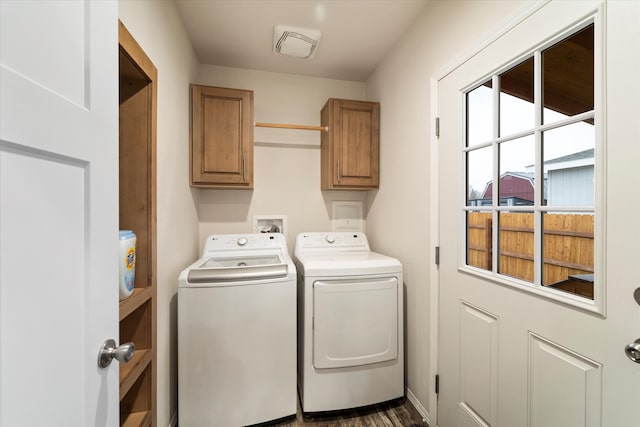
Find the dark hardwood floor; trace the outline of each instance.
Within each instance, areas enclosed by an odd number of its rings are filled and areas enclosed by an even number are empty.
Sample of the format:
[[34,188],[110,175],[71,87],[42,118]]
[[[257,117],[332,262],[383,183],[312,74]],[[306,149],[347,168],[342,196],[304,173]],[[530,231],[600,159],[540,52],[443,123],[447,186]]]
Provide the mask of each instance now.
[[405,398],[401,398],[393,401],[354,410],[341,411],[332,413],[314,414],[303,416],[299,406],[297,414],[295,419],[289,419],[269,425],[275,427],[294,427],[305,426],[330,427],[428,427],[427,423],[423,420],[421,416],[409,400]]

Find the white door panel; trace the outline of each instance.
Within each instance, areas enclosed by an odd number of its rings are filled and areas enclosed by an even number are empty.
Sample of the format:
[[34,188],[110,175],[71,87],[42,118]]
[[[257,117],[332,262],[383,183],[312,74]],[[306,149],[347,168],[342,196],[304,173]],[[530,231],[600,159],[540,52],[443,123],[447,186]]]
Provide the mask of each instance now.
[[118,336],[117,245],[118,214],[117,183],[117,2],[51,1],[47,2],[1,1],[0,6],[1,27],[0,93],[0,343],[0,426],[111,426],[119,424],[118,374],[117,362],[104,370],[97,367],[98,352],[103,340]]
[[[89,34],[85,32],[86,14],[90,9],[88,4],[82,1],[63,1],[38,2],[36,7],[25,7],[16,1],[9,1],[2,5],[3,12],[1,22],[4,34],[10,34],[12,37],[2,37],[2,66],[10,69],[20,77],[79,105],[85,104],[86,84],[89,75],[87,65],[89,60],[88,53]],[[24,55],[28,51],[31,55]]]
[[[0,351],[0,360],[2,364],[2,425],[15,425],[16,420],[27,421],[27,425],[47,425],[52,422],[50,415],[60,411],[62,418],[53,417],[59,425],[82,425],[84,418],[76,405],[85,406],[85,384],[83,379],[69,374],[85,363],[80,352],[72,351],[55,358],[54,362],[45,357],[46,349],[65,347],[64,343],[71,343],[79,348],[87,346],[85,330],[86,314],[77,310],[66,310],[68,306],[82,307],[87,296],[84,284],[87,261],[85,257],[85,169],[82,164],[60,161],[54,157],[40,153],[14,151],[3,145],[0,159],[1,163],[0,202],[3,208],[0,223],[2,231],[2,283],[0,301],[2,347]],[[25,412],[24,402],[38,402],[38,410]],[[45,172],[48,180],[42,180],[35,170]],[[44,235],[50,242],[39,242]],[[58,389],[60,394],[51,392]]]
[[[440,169],[439,186],[440,247],[439,288],[440,299],[438,372],[440,376],[440,393],[438,397],[438,425],[442,427],[475,426],[545,426],[623,426],[638,420],[637,398],[632,391],[640,379],[640,364],[633,363],[625,355],[624,346],[640,337],[640,308],[633,298],[634,289],[640,285],[634,266],[640,235],[634,226],[640,206],[640,199],[629,196],[629,182],[640,182],[637,160],[640,154],[637,100],[640,95],[637,83],[640,66],[640,3],[634,1],[586,2],[551,1],[438,82],[438,115],[440,119],[439,164],[447,166]],[[596,25],[603,29],[604,57],[596,58],[596,89],[596,105],[601,100],[607,110],[597,110],[596,120],[603,132],[604,143],[599,154],[605,159],[604,170],[596,171],[596,221],[604,221],[599,235],[603,255],[594,261],[604,285],[604,295],[596,291],[595,304],[588,301],[572,306],[542,292],[529,292],[520,287],[461,271],[465,264],[465,219],[462,211],[465,188],[463,181],[463,89],[596,12]]]
[[573,426],[600,426],[602,412],[601,408],[603,367],[600,363],[595,362],[534,334],[529,332],[529,375],[528,392],[530,404],[529,422],[532,427]]
[[475,422],[478,418],[486,421],[491,425],[495,425],[497,418],[497,401],[496,397],[498,381],[498,354],[499,342],[498,319],[489,313],[467,304],[461,300],[460,307],[460,380],[461,402],[464,402],[462,416],[465,421]]

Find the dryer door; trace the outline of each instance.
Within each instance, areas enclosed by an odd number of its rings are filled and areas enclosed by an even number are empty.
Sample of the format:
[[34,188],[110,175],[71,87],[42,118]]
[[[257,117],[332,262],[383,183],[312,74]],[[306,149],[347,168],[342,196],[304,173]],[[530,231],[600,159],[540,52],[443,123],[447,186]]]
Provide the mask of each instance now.
[[314,300],[313,363],[315,369],[349,367],[381,362],[396,359],[398,354],[398,280],[394,277],[389,278],[358,281],[349,280],[339,281],[316,281],[313,286]]

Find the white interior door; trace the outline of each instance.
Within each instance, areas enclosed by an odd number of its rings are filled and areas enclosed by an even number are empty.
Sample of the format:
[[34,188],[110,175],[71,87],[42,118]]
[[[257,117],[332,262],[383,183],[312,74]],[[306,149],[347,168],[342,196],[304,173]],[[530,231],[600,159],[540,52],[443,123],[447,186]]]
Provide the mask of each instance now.
[[[638,398],[634,390],[640,379],[640,364],[634,363],[625,355],[625,346],[640,337],[640,307],[632,295],[640,283],[637,271],[637,245],[640,235],[636,226],[640,203],[629,184],[640,182],[640,151],[637,106],[640,69],[640,1],[585,2],[551,1],[438,82],[439,142],[440,251],[439,289],[440,299],[438,367],[441,388],[438,397],[438,425],[442,427],[477,426],[519,427],[618,426],[638,424]],[[529,124],[516,131],[522,134],[510,142],[499,139],[503,124],[489,110],[481,110],[489,124],[487,157],[468,167],[466,145],[467,113],[464,93],[478,86],[490,92],[489,102],[494,109],[502,99],[495,89],[507,81],[490,77],[509,69],[508,64],[532,58],[541,61],[535,46],[549,47],[565,30],[584,27],[590,20],[594,23],[595,69],[595,111],[564,120],[578,126],[595,122],[595,174],[592,183],[596,202],[566,204],[551,201],[552,166],[561,161],[547,154],[552,151],[549,121],[535,108]],[[548,289],[547,251],[549,244],[545,232],[550,221],[547,214],[586,216],[595,214],[593,261],[594,297],[586,297],[576,289],[572,293]],[[528,262],[535,266],[528,280],[520,270],[505,273],[509,254],[512,236],[506,218],[512,214],[524,214],[531,210],[532,243],[516,242],[530,249]],[[507,194],[507,179],[526,178],[505,167],[508,151],[518,154],[531,149],[532,178],[548,185],[535,187],[531,206],[523,202],[528,196]],[[488,251],[485,267],[470,266],[468,213],[486,208],[489,216],[487,239],[494,252]],[[479,191],[471,197],[467,178],[479,164],[488,164],[492,173],[485,183],[499,182],[499,194]],[[552,69],[532,67],[532,95],[552,101],[541,85],[541,75]],[[560,255],[578,252],[572,243],[558,249]],[[472,198],[480,206],[483,198],[490,206],[470,208]],[[573,197],[579,189],[571,183],[567,188]],[[577,274],[566,283],[590,276]],[[583,239],[589,232],[572,233]]]
[[98,369],[98,350],[106,338],[118,338],[117,244],[118,216],[117,182],[118,40],[117,1],[18,1],[2,0],[0,4],[0,99],[0,426],[114,426],[119,424],[118,371],[117,362],[106,369]]

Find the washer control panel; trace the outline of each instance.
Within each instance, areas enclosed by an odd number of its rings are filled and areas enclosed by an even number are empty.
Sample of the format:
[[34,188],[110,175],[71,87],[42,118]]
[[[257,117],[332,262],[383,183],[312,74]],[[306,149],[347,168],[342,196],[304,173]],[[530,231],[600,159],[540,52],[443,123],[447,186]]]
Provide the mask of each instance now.
[[207,237],[204,247],[204,253],[228,250],[275,249],[279,249],[286,248],[286,241],[283,234],[277,233],[263,233],[253,234],[249,233],[247,234],[229,234],[211,235]]
[[312,233],[302,233],[297,236],[296,243],[297,250],[320,250],[329,249],[345,251],[353,250],[370,251],[369,245],[365,234],[358,232],[314,232]]

